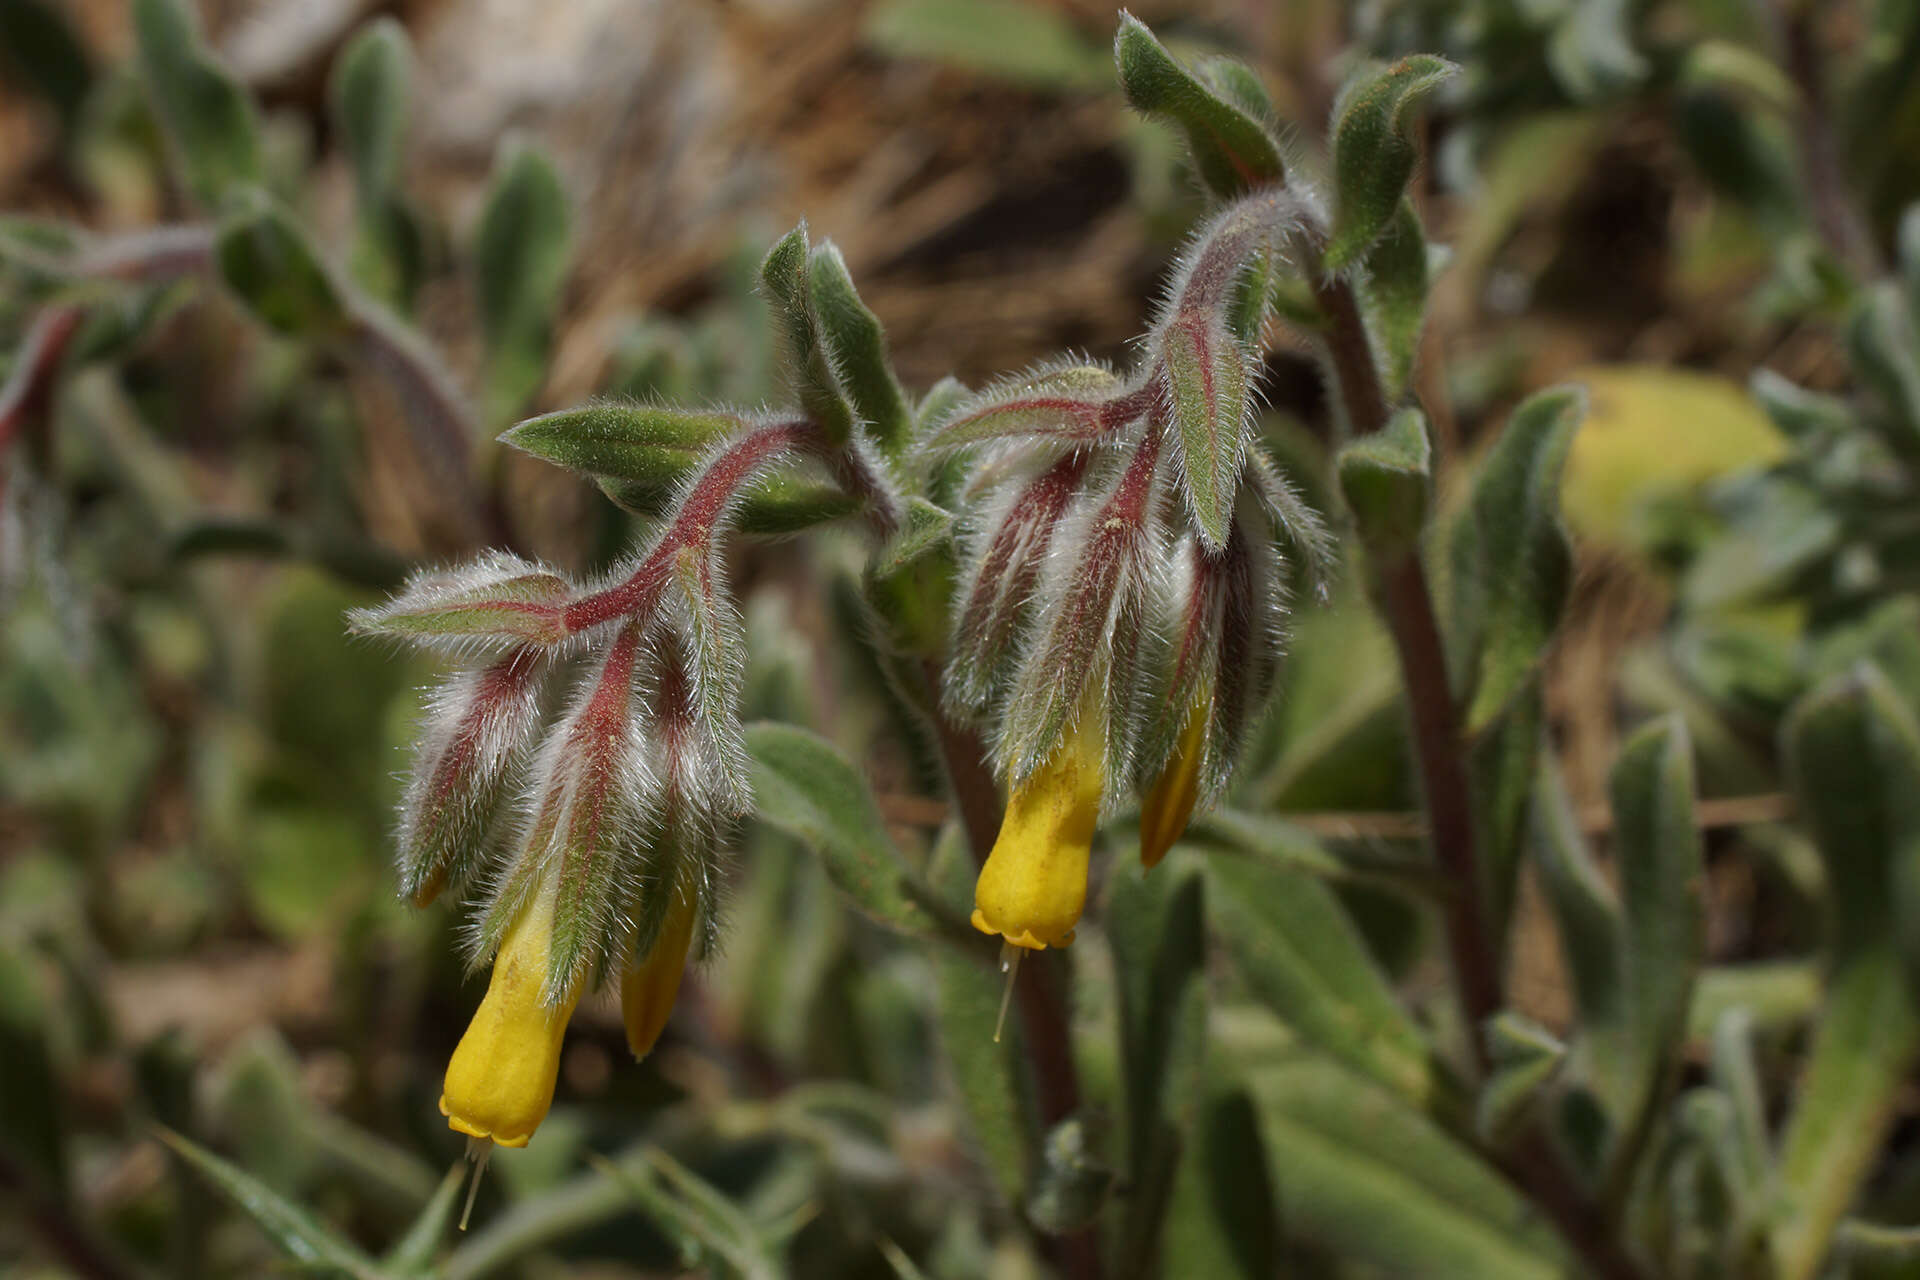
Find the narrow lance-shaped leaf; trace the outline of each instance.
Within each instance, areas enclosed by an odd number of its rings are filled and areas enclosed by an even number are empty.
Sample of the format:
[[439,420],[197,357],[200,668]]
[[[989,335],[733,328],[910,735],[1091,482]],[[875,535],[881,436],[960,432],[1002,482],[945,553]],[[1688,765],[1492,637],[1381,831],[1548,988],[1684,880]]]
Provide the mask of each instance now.
[[1267,1280],[1282,1273],[1278,1194],[1267,1172],[1269,1162],[1254,1101],[1241,1089],[1214,1093],[1204,1106],[1177,1168],[1174,1193],[1163,1232],[1162,1257],[1176,1259],[1187,1274],[1234,1280]]
[[1615,854],[1620,866],[1625,971],[1633,1025],[1633,1062],[1618,1065],[1605,1100],[1613,1107],[1619,1143],[1613,1153],[1616,1177],[1625,1178],[1662,1097],[1672,1084],[1683,1045],[1689,1001],[1704,948],[1705,918],[1702,852],[1695,818],[1692,748],[1683,723],[1676,715],[1641,729],[1623,745],[1610,779]]
[[926,933],[934,924],[918,901],[927,899],[928,891],[910,893],[906,886],[916,877],[888,835],[868,782],[830,743],[797,726],[762,723],[745,728],[746,749],[752,761],[752,780],[758,818],[799,841],[820,860],[837,886],[871,918],[903,932]]
[[1457,625],[1464,633],[1457,653],[1466,666],[1462,683],[1468,699],[1467,729],[1474,733],[1486,725],[1537,669],[1559,621],[1571,582],[1572,552],[1560,515],[1559,484],[1574,432],[1585,413],[1585,396],[1575,388],[1556,388],[1536,394],[1516,408],[1476,477],[1468,510],[1457,523],[1451,550],[1455,580]]
[[411,51],[405,28],[391,16],[382,16],[359,30],[338,56],[329,84],[329,105],[355,175],[357,196],[364,203],[379,201],[392,192],[399,171],[409,93]]
[[1782,1280],[1806,1280],[1817,1273],[1835,1227],[1850,1205],[1879,1155],[1920,1050],[1920,1021],[1902,961],[1893,912],[1896,890],[1920,855],[1920,731],[1911,712],[1877,669],[1865,664],[1810,693],[1791,713],[1785,731],[1789,772],[1798,811],[1814,836],[1827,871],[1830,900],[1827,995],[1809,1061],[1782,1139],[1778,1172],[1786,1208],[1773,1231],[1773,1250]]
[[1277,184],[1284,180],[1284,164],[1279,144],[1267,125],[1246,110],[1246,94],[1229,85],[1221,92],[1174,59],[1145,25],[1123,12],[1115,39],[1115,58],[1124,92],[1130,104],[1145,115],[1165,120],[1183,130],[1200,176],[1214,196],[1227,199],[1256,187]]
[[1354,1070],[1381,1082],[1417,1107],[1447,1110],[1456,1105],[1424,1037],[1401,1007],[1338,900],[1324,883],[1303,874],[1243,857],[1215,857],[1207,867],[1215,888],[1209,895],[1213,923],[1235,963],[1254,993],[1274,1010],[1302,1039]]
[[1872,390],[1890,414],[1888,444],[1907,459],[1920,458],[1920,335],[1897,287],[1885,281],[1867,290],[1852,318],[1847,333],[1849,348],[1863,384]]
[[1413,546],[1425,527],[1431,487],[1430,460],[1431,448],[1424,416],[1414,407],[1397,411],[1383,430],[1350,441],[1339,453],[1337,469],[1342,490],[1359,532],[1368,545],[1387,555],[1403,552]]
[[1000,1042],[994,1038],[1002,984],[998,975],[962,949],[942,946],[932,949],[931,958],[935,968],[940,1036],[951,1075],[987,1169],[1002,1199],[1011,1204],[1021,1204],[1029,1156],[1025,1136],[1030,1131],[1015,1075],[1015,1056],[1022,1041],[1016,1025]]
[[381,1272],[374,1261],[312,1215],[305,1207],[292,1203],[242,1169],[170,1129],[160,1129],[159,1136],[182,1159],[248,1215],[286,1256],[303,1267],[342,1274],[357,1280],[381,1280]]
[[350,303],[305,231],[263,191],[247,190],[243,206],[221,221],[213,244],[214,259],[223,282],[258,319],[283,335],[319,339],[344,335],[353,321]]
[[725,409],[686,410],[674,407],[601,402],[557,411],[524,420],[501,435],[499,440],[536,457],[605,482],[617,482],[630,497],[655,493],[664,504],[720,441],[747,428],[750,416]]
[[263,173],[254,106],[242,86],[207,50],[185,0],[136,0],[132,12],[139,67],[148,85],[190,194],[204,208],[215,209],[235,186],[260,182]]
[[833,373],[884,455],[897,457],[911,439],[911,417],[907,399],[891,367],[880,322],[858,295],[840,250],[830,242],[812,249],[808,261],[809,299]]
[[499,153],[476,231],[473,252],[476,294],[482,331],[487,342],[487,398],[491,420],[512,420],[545,379],[553,318],[571,258],[571,212],[559,175],[543,152],[527,143],[509,139]]
[[781,336],[788,379],[803,410],[825,433],[830,442],[843,443],[852,438],[856,414],[838,384],[815,317],[809,278],[810,251],[804,222],[776,243],[763,261],[760,271],[762,288],[771,304]]
[[1170,868],[1148,878],[1130,870],[1116,876],[1106,920],[1118,971],[1127,1132],[1127,1166],[1131,1183],[1125,1253],[1144,1268],[1155,1255],[1182,1148],[1199,1103],[1199,1069],[1204,1060],[1206,1003],[1203,976],[1205,942],[1203,878],[1193,869]]
[[382,1268],[391,1275],[403,1277],[432,1275],[435,1260],[461,1205],[462,1194],[468,1183],[468,1167],[463,1163],[457,1162],[448,1168],[427,1204],[403,1236],[381,1260]]
[[1302,1054],[1275,1065],[1250,1065],[1245,1076],[1260,1118],[1269,1171],[1289,1234],[1389,1276],[1473,1277],[1477,1280],[1562,1280],[1570,1270],[1550,1227],[1524,1196],[1494,1173],[1483,1159],[1381,1085],[1321,1056]]
[[866,597],[886,629],[888,639],[902,652],[936,659],[944,650],[949,627],[949,605],[957,570],[951,513],[919,496],[907,499],[903,528],[870,560],[866,573]]
[[1338,271],[1359,260],[1393,222],[1418,159],[1415,112],[1428,96],[1455,72],[1453,64],[1432,55],[1412,55],[1365,76],[1346,89],[1337,108],[1333,136],[1336,201],[1333,229],[1325,254],[1327,268]]
[[1388,224],[1363,258],[1365,315],[1380,357],[1389,401],[1399,399],[1409,387],[1419,348],[1429,286],[1428,245],[1412,201],[1402,198]]

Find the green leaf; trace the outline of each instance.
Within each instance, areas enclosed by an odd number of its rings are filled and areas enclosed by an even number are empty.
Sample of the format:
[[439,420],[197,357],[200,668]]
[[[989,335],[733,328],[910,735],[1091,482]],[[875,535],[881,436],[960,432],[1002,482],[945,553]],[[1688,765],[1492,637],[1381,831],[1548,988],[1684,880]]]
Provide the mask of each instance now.
[[157,1135],[184,1160],[249,1216],[284,1254],[305,1268],[352,1277],[356,1280],[382,1280],[382,1273],[372,1260],[301,1206],[286,1200],[253,1176],[174,1131],[162,1127]]
[[827,355],[813,310],[809,263],[810,257],[806,227],[804,222],[776,243],[763,260],[760,271],[762,287],[771,305],[781,337],[788,378],[804,412],[822,428],[831,442],[842,443],[852,438],[856,413],[843,395]]
[[1060,11],[1007,0],[889,0],[872,8],[864,31],[868,40],[893,57],[931,59],[1041,90],[1101,89],[1109,85],[1111,72],[1104,49],[1088,41]]
[[1901,952],[1894,902],[1920,856],[1920,727],[1903,701],[1874,666],[1866,664],[1810,693],[1789,716],[1784,735],[1791,785],[1800,817],[1815,837],[1826,869],[1831,903],[1827,996],[1810,1057],[1782,1140],[1778,1172],[1786,1208],[1774,1228],[1773,1243],[1781,1280],[1806,1280],[1817,1273],[1835,1228],[1875,1165],[1920,1051],[1920,1025]]
[[1472,1277],[1476,1280],[1554,1280],[1566,1274],[1554,1240],[1535,1209],[1471,1152],[1384,1089],[1325,1060],[1303,1057],[1275,1066],[1249,1069],[1246,1078],[1260,1115],[1269,1164],[1288,1236],[1318,1243],[1344,1259],[1369,1263],[1386,1275]]
[[1169,323],[1160,341],[1165,364],[1178,462],[1190,511],[1199,534],[1209,548],[1217,550],[1226,544],[1245,446],[1251,373],[1246,348],[1216,318],[1183,311]]
[[1621,1177],[1643,1141],[1662,1096],[1672,1085],[1683,1045],[1692,986],[1703,955],[1705,931],[1704,872],[1699,832],[1695,820],[1692,748],[1682,720],[1672,715],[1638,730],[1623,746],[1612,770],[1610,792],[1614,820],[1613,847],[1620,871],[1623,918],[1621,966],[1632,1026],[1627,1043],[1608,1046],[1618,1058],[1590,1055],[1600,1096],[1610,1106],[1619,1143],[1613,1153]]
[[223,282],[258,319],[281,334],[319,340],[344,334],[353,322],[352,307],[314,245],[292,216],[258,189],[245,192],[236,210],[220,222],[214,245],[214,257]]
[[907,499],[904,525],[869,563],[866,573],[866,597],[887,629],[888,637],[899,651],[937,659],[945,650],[950,629],[948,615],[958,566],[952,540],[953,518],[949,512],[918,496]]
[[549,158],[532,144],[509,140],[501,145],[478,224],[472,252],[479,317],[487,348],[487,399],[490,421],[512,420],[544,381],[551,339],[551,325],[571,258],[571,214],[566,192]]
[[1250,988],[1308,1043],[1363,1074],[1378,1080],[1415,1105],[1447,1111],[1459,1104],[1423,1036],[1400,1005],[1338,899],[1324,883],[1310,876],[1243,857],[1215,857],[1208,862],[1214,928]]
[[1393,223],[1418,160],[1415,111],[1430,94],[1458,70],[1449,61],[1429,55],[1412,55],[1368,74],[1343,90],[1332,137],[1337,209],[1324,259],[1327,270],[1337,271],[1360,260]]
[[394,1276],[427,1276],[433,1274],[433,1264],[448,1234],[448,1229],[461,1205],[469,1168],[464,1162],[456,1162],[444,1174],[427,1204],[404,1235],[382,1259],[383,1268]]
[[1535,394],[1517,407],[1476,475],[1467,512],[1457,521],[1451,549],[1456,591],[1455,625],[1465,634],[1458,650],[1467,664],[1464,692],[1470,696],[1467,729],[1477,733],[1522,689],[1541,661],[1559,621],[1571,582],[1572,552],[1559,513],[1560,479],[1575,431],[1585,412],[1585,396],[1576,388],[1555,388]]
[[1115,40],[1115,57],[1123,89],[1130,104],[1144,115],[1166,121],[1182,130],[1201,179],[1216,198],[1227,199],[1254,188],[1283,182],[1285,174],[1281,147],[1269,128],[1232,99],[1244,96],[1230,89],[1225,97],[1172,57],[1145,25],[1123,12]]
[[391,16],[381,16],[357,31],[335,62],[328,86],[329,109],[355,175],[357,194],[363,205],[380,201],[393,191],[400,166],[409,93],[411,50],[405,28]]
[[934,924],[921,904],[932,892],[910,893],[905,885],[915,876],[889,838],[867,781],[828,741],[800,727],[762,722],[745,728],[745,742],[753,763],[752,783],[757,815],[764,821],[801,842],[820,859],[834,882],[872,919],[907,933],[928,933]]
[[1920,337],[1896,284],[1883,282],[1868,289],[1850,320],[1847,333],[1848,347],[1861,382],[1880,400],[1891,416],[1887,436],[1889,445],[1909,461],[1920,456]]
[[618,487],[621,505],[659,511],[677,493],[681,484],[721,441],[746,429],[750,420],[729,410],[685,410],[676,407],[598,402],[545,414],[522,421],[499,436],[502,442],[554,464]]
[[138,63],[170,142],[185,185],[196,202],[208,209],[217,208],[233,188],[262,181],[263,170],[254,105],[238,81],[212,57],[202,40],[189,6],[181,0],[134,0],[133,19]]
[[1548,755],[1541,758],[1531,820],[1533,855],[1571,982],[1580,1036],[1587,1039],[1622,1039],[1629,1035],[1623,956],[1624,921],[1617,895],[1592,858],[1556,766]]
[[1504,958],[1510,948],[1510,926],[1520,867],[1524,857],[1535,782],[1536,762],[1544,737],[1546,712],[1538,675],[1526,683],[1492,722],[1482,728],[1468,748],[1468,775],[1472,796],[1479,883],[1487,924],[1498,951]]
[[1859,419],[1848,403],[1840,397],[1806,390],[1771,370],[1763,368],[1755,371],[1749,381],[1749,391],[1776,426],[1786,435],[1798,441],[1809,442],[1852,430]]
[[404,26],[388,15],[363,26],[337,58],[328,86],[329,112],[356,176],[357,237],[349,261],[355,278],[374,295],[406,310],[426,272],[427,232],[399,188],[409,90],[411,50]]
[[1156,1254],[1158,1236],[1173,1189],[1182,1146],[1200,1100],[1199,1074],[1206,1047],[1204,880],[1195,869],[1176,863],[1151,876],[1131,869],[1114,877],[1105,922],[1118,975],[1122,1064],[1124,1069],[1128,1169],[1131,1186],[1126,1232],[1126,1255],[1144,1268]]
[[1173,1198],[1165,1225],[1162,1256],[1177,1260],[1182,1274],[1232,1280],[1267,1280],[1282,1273],[1278,1198],[1267,1172],[1269,1158],[1262,1138],[1259,1114],[1250,1095],[1238,1089],[1213,1095],[1204,1106],[1178,1167]]
[[1902,215],[1897,228],[1897,245],[1900,275],[1905,293],[1907,308],[1911,316],[1920,317],[1920,202],[1909,206]]
[[896,458],[911,440],[911,417],[907,398],[892,370],[879,320],[858,295],[839,249],[829,242],[811,250],[808,262],[809,298],[830,365],[851,404],[884,454]]
[[1024,1135],[1027,1124],[1014,1072],[1015,1052],[1021,1037],[1009,1033],[1001,1043],[994,1039],[1002,993],[1000,977],[961,948],[935,947],[930,954],[938,982],[937,1007],[945,1055],[986,1167],[1006,1204],[1022,1204],[1028,1157]]
[[600,1156],[589,1156],[589,1163],[624,1189],[636,1204],[673,1237],[705,1247],[743,1280],[777,1280],[783,1272],[741,1207],[657,1146],[646,1149],[639,1163],[617,1163]]
[[1412,201],[1402,198],[1383,233],[1366,252],[1363,261],[1365,315],[1382,362],[1388,401],[1398,401],[1408,389],[1419,348],[1429,288],[1428,244]]
[[1425,417],[1418,409],[1409,407],[1397,411],[1382,430],[1350,441],[1338,454],[1337,471],[1342,491],[1360,534],[1369,546],[1384,554],[1401,553],[1414,546],[1424,529],[1431,493],[1430,444]]
[[1545,1028],[1510,1010],[1502,1010],[1486,1026],[1491,1066],[1476,1098],[1475,1131],[1483,1141],[1499,1144],[1520,1125],[1565,1061],[1567,1046]]

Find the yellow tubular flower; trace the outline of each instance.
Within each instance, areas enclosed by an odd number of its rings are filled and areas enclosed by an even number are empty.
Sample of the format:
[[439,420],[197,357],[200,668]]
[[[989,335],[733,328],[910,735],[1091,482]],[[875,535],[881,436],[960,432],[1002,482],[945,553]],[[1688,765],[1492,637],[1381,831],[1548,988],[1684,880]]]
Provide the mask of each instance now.
[[1140,811],[1140,855],[1143,866],[1150,869],[1159,862],[1185,831],[1196,803],[1210,710],[1208,699],[1202,698],[1194,703],[1173,754],[1152,786]]
[[1098,816],[1103,785],[1104,719],[1097,706],[1084,710],[1052,756],[1013,792],[996,841],[978,879],[972,925],[984,933],[1002,935],[1010,945],[1031,949],[1070,944],[1085,902],[1090,846]]
[[496,957],[488,991],[449,1062],[439,1106],[453,1130],[510,1147],[524,1147],[547,1113],[553,1097],[564,1030],[585,986],[583,981],[558,1004],[548,1006],[541,997],[547,975],[554,887],[545,885],[508,930]]
[[622,1013],[630,1049],[637,1060],[644,1059],[657,1042],[675,1002],[689,951],[697,911],[691,895],[676,894],[660,933],[645,959],[628,968],[622,976],[621,993]]

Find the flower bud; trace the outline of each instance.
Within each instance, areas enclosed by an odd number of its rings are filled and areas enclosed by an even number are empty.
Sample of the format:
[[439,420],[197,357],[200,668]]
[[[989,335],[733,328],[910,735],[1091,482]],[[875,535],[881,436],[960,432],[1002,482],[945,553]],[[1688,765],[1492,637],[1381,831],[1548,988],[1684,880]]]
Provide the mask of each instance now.
[[698,906],[692,894],[676,893],[654,944],[643,959],[627,968],[621,978],[622,1014],[629,1046],[637,1061],[645,1058],[657,1042],[676,1000],[692,942]]
[[524,907],[507,932],[495,960],[488,992],[453,1054],[446,1073],[439,1107],[453,1130],[511,1147],[524,1147],[549,1110],[555,1086],[563,1033],[586,984],[580,980],[556,1002],[545,999],[556,886],[549,883]]
[[1209,700],[1202,698],[1193,703],[1173,754],[1159,774],[1142,805],[1139,822],[1142,867],[1152,869],[1184,833],[1198,799],[1210,712]]
[[1084,906],[1091,841],[1099,815],[1104,776],[1105,718],[1099,707],[1083,704],[1081,712],[1053,754],[1032,775],[1014,788],[1000,832],[978,879],[972,924],[983,933],[1002,935],[1010,945],[1033,949],[1070,944]]

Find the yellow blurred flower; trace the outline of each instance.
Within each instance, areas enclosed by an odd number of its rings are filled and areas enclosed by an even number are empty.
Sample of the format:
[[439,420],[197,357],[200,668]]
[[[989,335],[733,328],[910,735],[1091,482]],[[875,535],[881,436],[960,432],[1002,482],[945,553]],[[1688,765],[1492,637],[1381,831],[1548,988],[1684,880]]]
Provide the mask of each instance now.
[[1201,697],[1194,702],[1173,754],[1154,783],[1143,803],[1140,814],[1140,855],[1143,866],[1152,869],[1185,832],[1197,800],[1210,710],[1210,700]]
[[629,1046],[637,1061],[646,1057],[657,1041],[674,1005],[688,956],[697,912],[692,894],[676,893],[657,939],[645,958],[624,970],[621,986],[622,1012]]

